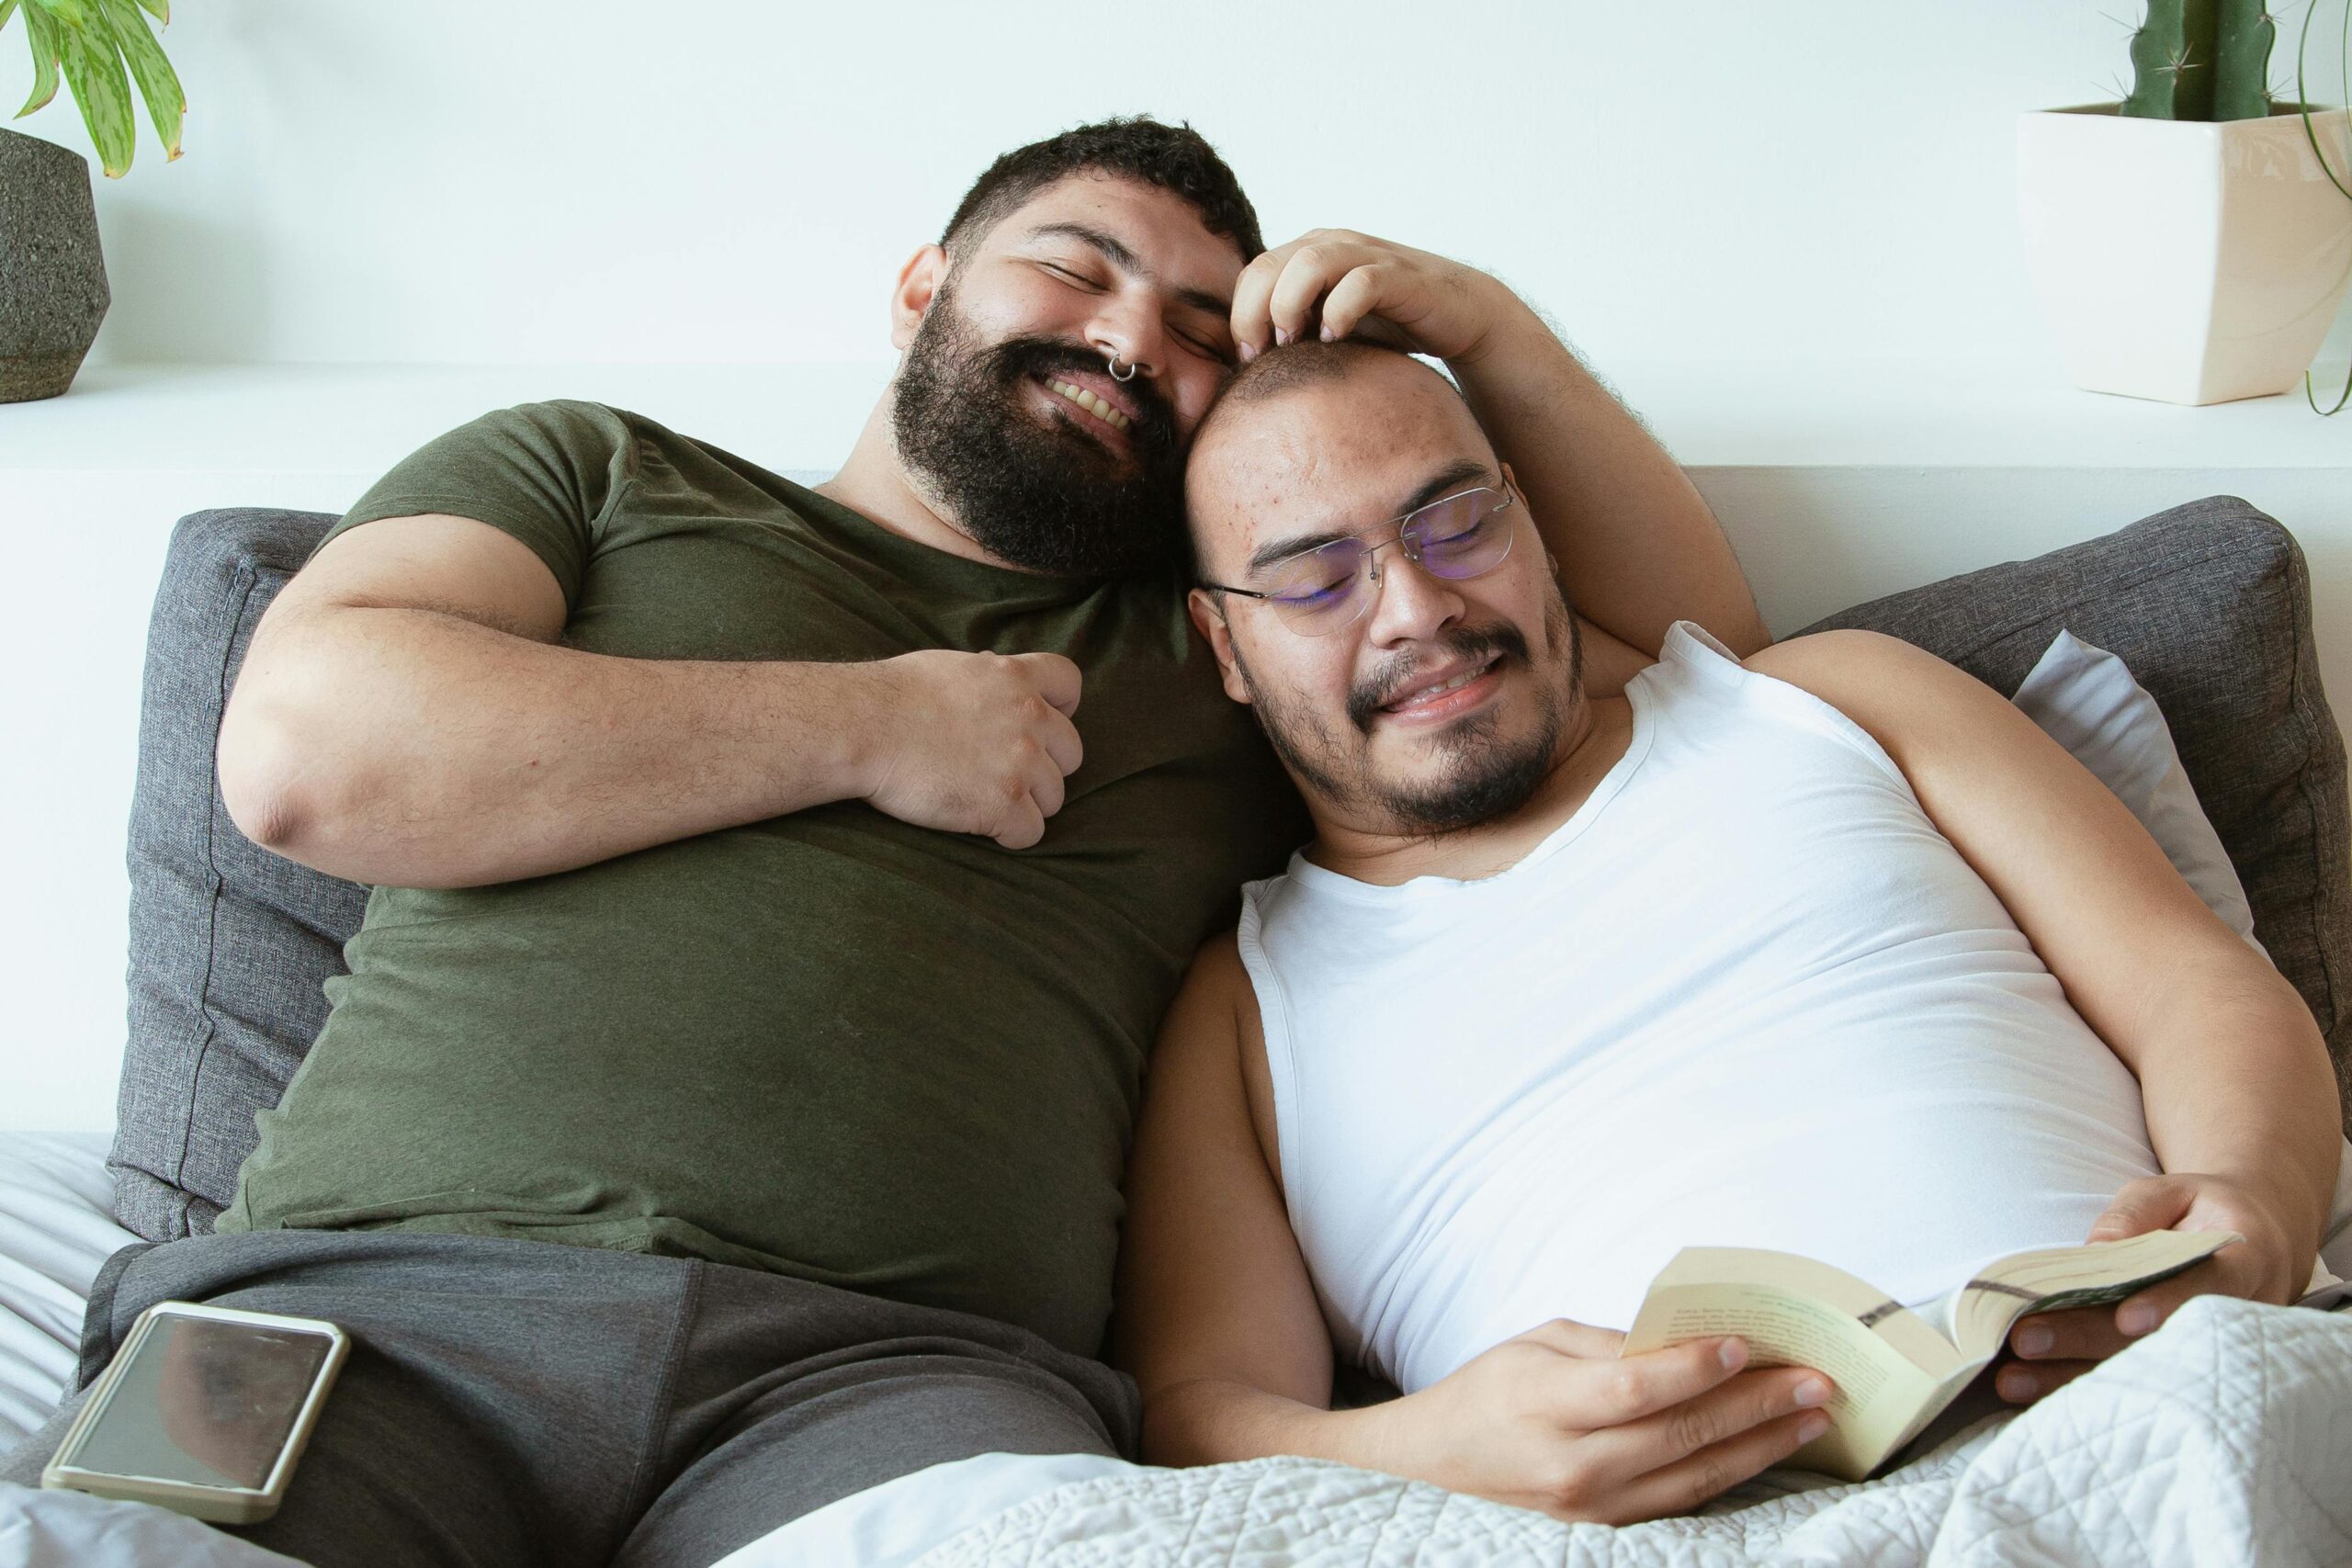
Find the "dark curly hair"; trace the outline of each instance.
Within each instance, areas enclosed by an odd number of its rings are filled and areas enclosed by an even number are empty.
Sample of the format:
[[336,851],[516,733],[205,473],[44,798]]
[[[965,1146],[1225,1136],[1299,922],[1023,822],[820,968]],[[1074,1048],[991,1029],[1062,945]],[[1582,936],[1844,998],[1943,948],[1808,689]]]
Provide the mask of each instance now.
[[1066,176],[1084,173],[1107,174],[1167,189],[1193,205],[1210,231],[1235,243],[1246,264],[1265,250],[1257,216],[1233,173],[1209,142],[1185,122],[1172,128],[1143,115],[1083,125],[999,156],[964,195],[939,242],[952,255],[978,241],[1043,188]]

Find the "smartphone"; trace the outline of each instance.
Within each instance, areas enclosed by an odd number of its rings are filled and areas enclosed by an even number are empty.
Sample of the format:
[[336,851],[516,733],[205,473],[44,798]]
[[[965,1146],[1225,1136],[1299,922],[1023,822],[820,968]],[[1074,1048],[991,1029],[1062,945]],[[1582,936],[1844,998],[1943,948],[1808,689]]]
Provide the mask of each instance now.
[[102,1496],[147,1502],[214,1523],[250,1524],[274,1515],[349,1348],[347,1333],[332,1322],[166,1300],[141,1312],[41,1474],[43,1487],[74,1489]]

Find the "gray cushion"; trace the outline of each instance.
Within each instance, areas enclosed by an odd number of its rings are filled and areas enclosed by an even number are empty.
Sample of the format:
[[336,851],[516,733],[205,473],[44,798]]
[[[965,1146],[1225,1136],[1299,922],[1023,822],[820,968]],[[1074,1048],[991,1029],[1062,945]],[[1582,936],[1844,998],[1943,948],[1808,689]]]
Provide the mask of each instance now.
[[233,1195],[238,1169],[257,1141],[254,1112],[274,1106],[326,1017],[323,979],[343,970],[342,943],[358,929],[368,890],[320,874],[252,844],[230,820],[216,788],[213,758],[224,701],[261,613],[335,519],[328,515],[254,508],[192,513],[175,528],[149,628],[141,705],[139,761],[127,852],[131,884],[128,1043],[119,1093],[118,1126],[109,1159],[118,1218],[142,1237],[159,1242],[206,1230]]
[[2296,540],[2276,522],[2238,497],[2211,496],[2169,510],[2112,534],[2022,562],[2006,563],[1864,604],[1804,628],[1861,627],[1897,636],[1968,671],[2005,695],[2014,691],[2061,628],[2118,655],[2162,709],[2197,795],[2245,885],[2259,940],[2307,1002],[2328,1043],[2347,1102],[2352,1098],[2352,821],[2347,819],[2346,747],[2323,694],[2312,640],[2309,578]]
[[[322,981],[343,970],[341,946],[358,928],[367,891],[259,850],[226,817],[211,767],[221,708],[259,615],[334,520],[322,514],[233,508],[189,515],[175,529],[151,626],[130,852],[132,888],[130,1027],[112,1156],[119,1218],[143,1237],[160,1241],[209,1229],[256,1140],[254,1111],[276,1103],[326,1015]],[[2261,938],[2312,1005],[2343,1065],[2350,1043],[2345,755],[2312,660],[2308,584],[2300,550],[2278,525],[2236,498],[2214,497],[2167,512],[2098,540],[1876,601],[1819,624],[1886,630],[1953,660],[2007,694],[2062,626],[2122,657],[2164,708],[2192,780],[2246,885]]]

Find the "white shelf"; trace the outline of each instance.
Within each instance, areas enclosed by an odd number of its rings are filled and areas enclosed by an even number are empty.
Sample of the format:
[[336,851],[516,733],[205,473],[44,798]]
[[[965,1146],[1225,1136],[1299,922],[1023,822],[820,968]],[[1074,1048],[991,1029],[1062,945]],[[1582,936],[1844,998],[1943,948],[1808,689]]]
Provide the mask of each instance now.
[[200,471],[226,474],[363,475],[368,481],[429,438],[491,409],[530,400],[571,397],[630,408],[776,470],[833,467],[849,447],[888,374],[888,366],[743,367],[740,366],[300,366],[169,364],[86,364],[66,395],[44,401],[0,405],[0,471]]
[[[2288,394],[2195,408],[2080,390],[2070,384],[2053,357],[2048,364],[1972,361],[1896,365],[1782,366],[1676,364],[1598,368],[1686,467],[2219,469],[2352,468],[2352,405],[2332,419],[2314,413],[2300,386]],[[2313,389],[2322,409],[2332,405],[2346,378],[2340,363],[2315,373]]]
[[[778,471],[832,468],[848,449],[889,374],[884,364],[777,366],[266,366],[101,364],[86,366],[64,397],[0,407],[0,470],[176,470],[239,474],[376,475],[423,441],[486,410],[534,399],[579,398],[628,407]],[[1930,366],[1658,363],[1598,367],[1686,468],[2312,469],[2352,468],[2352,409],[2331,420],[2313,413],[2301,392],[2195,409],[2077,390],[2054,366],[1979,361]]]

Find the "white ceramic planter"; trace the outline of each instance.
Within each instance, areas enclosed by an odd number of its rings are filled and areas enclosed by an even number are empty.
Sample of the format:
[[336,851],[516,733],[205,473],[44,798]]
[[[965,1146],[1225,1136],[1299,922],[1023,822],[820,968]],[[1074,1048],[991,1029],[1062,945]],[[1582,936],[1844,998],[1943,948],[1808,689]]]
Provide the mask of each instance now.
[[[2082,389],[2194,405],[2275,394],[2295,389],[2327,333],[2352,274],[2352,200],[2328,181],[2297,113],[2210,124],[2121,117],[2112,103],[2022,114],[2018,132],[2018,193],[2026,254],[2036,292],[2074,382]],[[2352,134],[2346,108],[2313,108],[2311,126],[2338,178],[2352,185]]]

